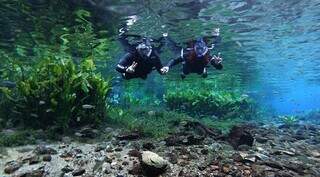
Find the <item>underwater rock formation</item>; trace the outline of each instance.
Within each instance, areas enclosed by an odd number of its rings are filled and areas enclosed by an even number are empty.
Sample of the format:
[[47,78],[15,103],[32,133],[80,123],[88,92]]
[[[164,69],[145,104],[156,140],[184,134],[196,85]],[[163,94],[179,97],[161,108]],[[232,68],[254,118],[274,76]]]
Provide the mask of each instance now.
[[157,154],[150,151],[143,151],[142,154],[141,164],[143,172],[148,176],[156,176],[161,174],[164,173],[169,163]]
[[251,127],[245,126],[236,126],[232,128],[228,136],[228,141],[233,147],[237,149],[239,146],[244,145],[252,146],[254,141],[254,139],[253,135],[249,132],[250,128]]
[[[78,142],[74,139],[69,140],[69,143],[60,142],[38,146],[32,146],[11,148],[7,155],[2,153],[0,164],[0,176],[7,174],[14,176],[20,176],[29,175],[38,176],[45,175],[54,177],[57,176],[71,176],[75,175],[90,176],[125,176],[129,177],[144,176],[152,176],[160,174],[164,177],[181,176],[189,177],[200,176],[208,177],[223,176],[259,177],[264,176],[294,176],[292,177],[305,176],[316,177],[320,176],[320,153],[319,149],[320,125],[300,125],[294,128],[284,128],[280,129],[274,126],[262,126],[240,125],[234,127],[232,131],[223,138],[216,140],[214,136],[202,136],[203,140],[198,144],[175,144],[168,147],[163,139],[157,140],[142,137],[134,140],[121,140],[117,139],[119,129],[113,129],[111,140],[88,143],[82,143]],[[200,136],[198,129],[188,129],[184,126],[179,128],[181,133],[188,132],[189,135]],[[297,132],[304,131],[307,136],[303,139],[295,136]],[[256,137],[264,137],[263,142]],[[152,151],[144,151],[144,149],[152,149]],[[231,145],[232,140],[235,146]]]

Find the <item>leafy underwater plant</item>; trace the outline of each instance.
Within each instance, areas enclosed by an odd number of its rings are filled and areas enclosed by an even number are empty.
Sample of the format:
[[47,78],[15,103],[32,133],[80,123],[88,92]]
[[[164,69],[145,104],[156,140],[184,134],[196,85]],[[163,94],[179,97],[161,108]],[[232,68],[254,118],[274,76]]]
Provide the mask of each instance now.
[[214,116],[220,118],[235,118],[250,119],[257,114],[256,106],[252,100],[246,95],[243,95],[232,92],[222,91],[217,92],[204,90],[187,89],[183,91],[171,91],[166,94],[164,98],[168,108],[171,110],[175,110],[181,112],[185,112],[193,116],[198,116],[202,117],[207,116]]
[[284,116],[279,116],[279,118],[283,124],[284,123],[285,125],[289,125],[289,126],[294,124],[298,122],[298,117],[293,115],[288,115]]
[[95,66],[92,60],[88,59],[84,60],[78,68],[71,59],[60,60],[46,59],[43,60],[37,65],[33,67],[31,72],[28,77],[17,82],[17,87],[15,93],[4,93],[13,106],[10,108],[11,112],[15,113],[14,117],[9,118],[13,123],[15,125],[24,125],[25,127],[40,128],[46,128],[51,126],[55,126],[64,129],[71,126],[76,126],[88,124],[96,124],[105,117],[106,111],[106,102],[105,102],[108,92],[111,88],[109,81],[105,81],[100,74],[95,74]]
[[[23,125],[34,128],[44,128],[52,126],[63,128],[94,123],[95,124],[102,120],[105,116],[106,112],[106,96],[111,87],[109,80],[105,80],[101,75],[96,73],[96,68],[95,63],[103,63],[110,58],[108,52],[110,41],[105,32],[97,31],[90,20],[91,14],[87,11],[80,8],[72,8],[70,3],[63,1],[53,1],[43,2],[41,8],[35,8],[31,2],[15,0],[5,3],[6,8],[1,13],[4,18],[4,23],[8,22],[13,23],[12,28],[8,28],[7,31],[13,31],[10,42],[0,39],[0,45],[6,43],[8,47],[1,47],[0,51],[3,61],[0,66],[0,81],[5,80],[13,81],[17,83],[17,88],[13,89],[0,88],[0,128],[9,125],[14,126]],[[16,19],[21,16],[27,16],[16,23]]]

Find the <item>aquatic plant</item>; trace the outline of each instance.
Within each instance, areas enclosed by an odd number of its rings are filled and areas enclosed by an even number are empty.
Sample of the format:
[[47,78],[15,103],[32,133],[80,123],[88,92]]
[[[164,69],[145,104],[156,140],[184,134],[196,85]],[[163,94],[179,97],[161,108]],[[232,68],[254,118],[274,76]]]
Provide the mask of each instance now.
[[64,129],[71,126],[77,126],[87,124],[96,124],[105,117],[106,111],[106,101],[107,94],[111,87],[108,81],[104,80],[101,75],[95,73],[95,66],[92,60],[88,59],[83,61],[78,68],[70,59],[60,60],[44,59],[38,65],[34,66],[27,78],[23,78],[17,82],[17,87],[15,92],[3,92],[13,105],[12,107],[6,108],[11,110],[15,115],[7,118],[15,125],[24,125],[25,127],[40,128],[46,128],[50,126],[56,126]]
[[298,122],[298,117],[293,115],[287,115],[283,116],[279,116],[279,118],[283,124],[284,123],[285,125],[289,125],[289,126],[294,124]]
[[141,96],[139,97],[133,94],[136,92],[125,92],[123,96],[123,100],[124,104],[121,105],[129,109],[132,108],[147,108],[145,107],[157,109],[162,108],[162,100],[153,95],[145,94],[148,96]]
[[182,91],[170,91],[165,94],[165,100],[166,104],[169,109],[181,112],[185,112],[193,116],[205,117],[206,116],[214,116],[218,118],[236,118],[249,119],[256,115],[257,111],[256,107],[253,101],[246,95],[242,95],[234,92],[222,91],[216,91],[193,89],[189,88]]
[[[107,50],[111,44],[106,31],[96,30],[96,26],[91,23],[91,13],[81,8],[76,8],[72,3],[65,1],[46,1],[40,2],[15,0],[11,1],[4,0],[4,6],[0,13],[4,19],[1,23],[9,24],[4,30],[9,37],[0,35],[0,54],[3,59],[0,66],[0,81],[5,80],[13,81],[17,83],[17,88],[13,89],[1,88],[0,93],[0,128],[7,125],[11,126],[24,125],[28,127],[41,128],[48,126],[56,126],[63,128],[70,126],[83,125],[89,123],[96,123],[100,120],[105,117],[106,105],[105,100],[107,93],[110,89],[109,80],[105,80],[100,74],[97,74],[98,67],[104,67],[103,63],[111,58]],[[17,22],[16,19],[22,19]],[[98,66],[94,65],[98,62]]]
[[0,87],[0,130],[6,126],[7,118],[12,116],[13,115],[10,109],[7,109],[7,108],[12,106],[12,104],[7,97],[8,95],[12,95],[12,91],[9,89],[4,87]]
[[6,147],[19,146],[29,144],[34,144],[36,141],[36,133],[32,131],[28,130],[23,130],[25,131],[19,131],[7,133],[0,132],[0,147]]
[[209,127],[211,127],[219,130],[223,133],[229,133],[230,130],[236,125],[238,125],[245,122],[246,121],[240,118],[226,119],[214,119],[211,117],[205,117],[199,120],[200,121]]
[[[85,10],[80,7],[76,8],[72,2],[60,0],[56,1],[26,1],[14,0],[10,1],[6,0],[3,3],[4,5],[0,13],[3,18],[0,29],[5,32],[0,37],[0,53],[3,58],[0,68],[0,76],[7,73],[6,65],[9,65],[13,63],[21,65],[25,67],[30,66],[45,58],[53,56],[57,58],[72,58],[78,64],[85,58],[92,57],[95,62],[100,61],[105,61],[109,59],[108,48],[111,43],[107,36],[107,31],[97,30],[98,27],[92,23],[91,13]],[[9,73],[14,75],[14,72]]]
[[186,122],[199,122],[199,123],[215,129],[220,130],[226,134],[233,126],[244,122],[244,120],[240,118],[232,119],[213,119],[209,117],[200,118],[192,117],[184,113],[180,113],[175,111],[159,110],[155,110],[147,108],[129,109],[124,109],[120,107],[113,107],[109,109],[107,123],[114,125],[119,126],[128,130],[140,132],[144,136],[156,138],[162,138],[176,132],[181,124],[181,123]]
[[193,119],[185,114],[178,113],[173,111],[157,111],[144,109],[128,110],[120,108],[112,108],[108,113],[108,121],[113,124],[118,125],[129,130],[133,131],[137,131],[141,133],[145,136],[159,138],[167,136],[170,133],[174,132],[176,129],[175,125],[180,122],[184,120],[189,120]]

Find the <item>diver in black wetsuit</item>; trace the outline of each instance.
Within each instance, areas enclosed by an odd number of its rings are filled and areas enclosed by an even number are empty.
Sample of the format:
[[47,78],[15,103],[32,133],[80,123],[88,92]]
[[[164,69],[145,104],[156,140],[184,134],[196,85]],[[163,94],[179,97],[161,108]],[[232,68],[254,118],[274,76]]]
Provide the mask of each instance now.
[[[196,73],[202,75],[203,79],[207,77],[207,68],[209,63],[214,67],[220,71],[223,67],[222,63],[222,59],[219,52],[217,56],[215,55],[211,56],[209,53],[209,50],[214,48],[215,45],[220,42],[221,39],[219,35],[219,29],[215,29],[211,37],[203,37],[198,39],[194,41],[190,41],[187,49],[181,49],[181,54],[178,58],[170,60],[170,61],[167,65],[167,66],[162,68],[162,73],[164,74],[168,72],[170,67],[171,67],[180,63],[183,63],[183,67],[181,75],[182,79],[184,79],[188,74],[192,73]],[[208,47],[208,40],[212,37],[214,41],[211,48]],[[174,45],[174,49],[179,47],[171,40],[171,44]]]
[[[138,35],[133,35],[125,34],[125,31],[122,29],[120,29],[119,41],[123,46],[127,53],[122,57],[116,67],[116,70],[121,73],[123,78],[127,80],[135,78],[139,78],[146,79],[148,74],[151,73],[154,68],[161,74],[166,74],[162,70],[163,66],[158,53],[159,53],[164,43],[163,39],[165,38],[165,35],[157,40],[149,38],[145,38]],[[140,42],[133,44],[129,43],[128,37],[139,38]],[[161,43],[157,48],[151,44],[153,42]]]

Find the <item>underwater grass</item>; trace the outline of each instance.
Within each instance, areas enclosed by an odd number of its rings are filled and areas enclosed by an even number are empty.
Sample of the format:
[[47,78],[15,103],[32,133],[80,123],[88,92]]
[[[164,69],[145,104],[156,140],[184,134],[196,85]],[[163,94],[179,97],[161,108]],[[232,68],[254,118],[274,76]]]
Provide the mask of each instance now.
[[221,132],[226,133],[235,125],[240,124],[245,121],[241,119],[227,119],[219,120],[208,117],[202,118],[200,119],[191,117],[186,114],[173,111],[156,111],[145,109],[128,110],[117,107],[119,108],[111,108],[108,113],[108,123],[127,129],[131,131],[136,131],[147,137],[160,138],[166,137],[170,134],[175,133],[177,129],[181,122],[188,121],[194,122],[199,122],[211,128],[217,129],[223,131]]
[[108,113],[108,122],[115,124],[132,131],[137,131],[141,133],[145,136],[148,137],[161,138],[166,136],[170,133],[174,132],[176,127],[175,126],[180,122],[186,120],[192,120],[189,116],[180,113],[169,111],[164,111],[140,110],[126,110],[119,108],[112,108]]
[[207,126],[213,128],[220,130],[221,130],[221,132],[225,134],[229,132],[232,128],[233,126],[244,123],[246,121],[244,120],[239,118],[231,119],[225,119],[221,120],[217,119],[213,119],[209,117],[205,117],[205,118],[200,119],[200,123],[201,122]]
[[15,131],[11,133],[7,133],[1,132],[0,135],[0,146],[7,147],[19,146],[29,144],[34,144],[36,141],[36,135],[34,131],[26,130],[21,130],[19,131]]

